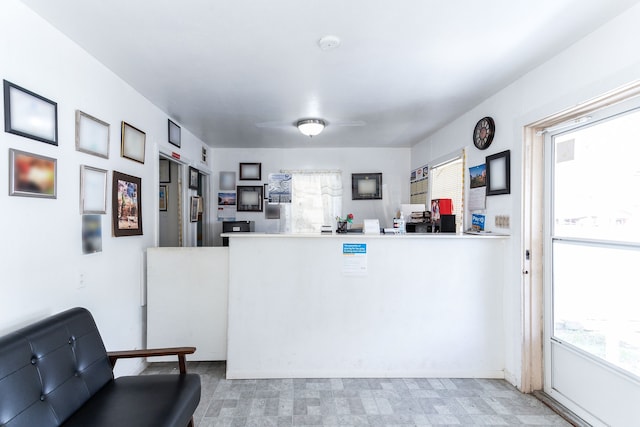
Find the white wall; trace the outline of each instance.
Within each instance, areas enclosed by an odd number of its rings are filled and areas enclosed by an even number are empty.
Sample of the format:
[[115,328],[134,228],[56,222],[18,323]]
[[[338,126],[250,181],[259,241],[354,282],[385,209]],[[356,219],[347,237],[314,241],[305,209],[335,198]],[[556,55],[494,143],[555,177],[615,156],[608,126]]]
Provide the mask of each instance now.
[[[506,343],[505,348],[505,376],[514,384],[521,385],[521,296],[522,215],[521,202],[522,196],[523,126],[588,100],[620,86],[640,78],[640,51],[636,45],[640,37],[640,5],[637,5],[539,67],[533,70],[416,146],[412,150],[412,167],[416,167],[462,147],[467,147],[467,167],[484,163],[484,157],[507,149],[511,150],[511,195],[505,195],[488,197],[486,211],[488,228],[493,229],[495,215],[509,214],[511,223],[507,265],[504,273],[506,278],[504,295]],[[496,137],[488,150],[480,151],[474,148],[471,141],[472,130],[477,120],[487,115],[494,117],[496,124]]]
[[[26,88],[58,103],[59,147],[7,133],[0,133],[0,190],[0,242],[0,335],[29,322],[74,306],[84,306],[93,312],[108,349],[140,348],[144,345],[145,309],[141,308],[145,249],[158,243],[158,150],[175,151],[194,166],[207,169],[199,160],[203,143],[183,128],[181,150],[167,143],[167,116],[96,60],[17,0],[3,0],[0,15],[0,77]],[[103,252],[90,255],[81,255],[81,216],[79,212],[79,167],[84,164],[109,170],[108,213],[111,209],[111,177],[114,170],[142,178],[142,202],[143,236],[112,238],[110,213],[102,216]],[[8,196],[8,155],[9,147],[55,158],[58,162],[58,194],[55,200]],[[111,124],[109,160],[75,151],[75,109],[81,110]],[[146,132],[146,163],[142,164],[120,157],[120,124],[123,120]],[[117,373],[133,372],[140,367],[135,362],[119,362]],[[82,273],[83,288],[79,278]]]
[[[219,171],[236,171],[236,185],[261,185],[268,182],[268,174],[280,172],[280,170],[341,170],[343,181],[343,214],[353,213],[355,217],[354,222],[361,223],[363,219],[379,218],[381,226],[391,226],[393,218],[401,203],[408,203],[409,197],[410,148],[311,148],[289,149],[221,149],[213,149],[213,168],[215,172],[212,179],[216,196],[219,188]],[[382,171],[383,189],[383,200],[351,201],[351,173],[376,173]],[[264,212],[254,213],[240,211],[235,219],[255,221],[256,232],[278,232],[278,220],[266,220]],[[262,181],[239,181],[239,162],[262,162]],[[223,242],[219,236],[222,229],[221,222],[214,226],[214,244],[219,245]]]

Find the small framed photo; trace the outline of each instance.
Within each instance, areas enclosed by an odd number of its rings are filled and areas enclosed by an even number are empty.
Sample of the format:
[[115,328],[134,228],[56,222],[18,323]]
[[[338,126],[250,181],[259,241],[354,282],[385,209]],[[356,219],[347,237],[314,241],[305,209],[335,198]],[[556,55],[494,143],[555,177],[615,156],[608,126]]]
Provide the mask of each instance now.
[[115,237],[143,235],[141,207],[142,209],[141,196],[141,178],[128,175],[120,172],[114,171],[112,181],[112,206],[113,232]]
[[159,162],[159,182],[162,183],[170,183],[171,181],[171,174],[170,161],[166,159],[160,159]]
[[168,199],[168,189],[167,185],[159,185],[159,211],[167,211]]
[[197,222],[198,220],[199,209],[200,203],[200,197],[198,196],[191,196],[190,211],[190,221],[193,222]]
[[176,123],[169,119],[168,120],[168,142],[174,145],[179,148],[181,147],[181,128]]
[[189,167],[189,188],[192,189],[198,189],[199,172],[197,168]]
[[142,131],[123,121],[122,120],[121,131],[121,156],[144,164],[145,158],[145,148],[146,134]]
[[10,159],[9,196],[18,196],[48,198],[56,199],[57,193],[57,160],[52,158],[47,157],[13,149],[9,149],[9,155]]
[[237,212],[263,212],[263,184],[258,186],[237,186]]
[[75,136],[76,146],[76,150],[82,152],[105,158],[109,158],[110,126],[109,124],[79,110],[76,110]]
[[356,174],[352,174],[352,200],[363,200],[382,199],[382,173],[361,173]]
[[235,191],[236,187],[236,173],[228,171],[221,171],[219,174],[219,187],[221,191]]
[[510,194],[510,149],[502,152],[492,155],[486,157],[486,195],[489,196],[495,195]]
[[3,79],[4,93],[5,132],[14,134],[39,141],[54,145],[58,145],[57,109],[57,103]]
[[261,180],[261,163],[239,163],[239,180]]
[[106,208],[107,177],[108,171],[84,165],[81,165],[80,170],[80,214],[106,214]]

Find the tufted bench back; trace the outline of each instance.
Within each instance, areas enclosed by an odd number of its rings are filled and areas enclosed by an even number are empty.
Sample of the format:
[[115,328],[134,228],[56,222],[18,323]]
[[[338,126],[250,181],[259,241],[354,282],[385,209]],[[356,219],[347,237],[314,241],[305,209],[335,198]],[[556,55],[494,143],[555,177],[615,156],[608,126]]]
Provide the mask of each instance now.
[[74,308],[50,317],[0,338],[0,427],[42,427],[59,426],[86,401],[113,378],[113,372],[102,340],[92,316],[85,308]]

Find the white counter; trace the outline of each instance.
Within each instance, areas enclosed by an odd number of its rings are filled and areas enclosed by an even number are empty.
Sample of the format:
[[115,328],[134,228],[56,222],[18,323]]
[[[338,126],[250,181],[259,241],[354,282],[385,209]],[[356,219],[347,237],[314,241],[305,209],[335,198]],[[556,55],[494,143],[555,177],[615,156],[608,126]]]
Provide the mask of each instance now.
[[[444,234],[388,236],[354,234],[338,235],[281,235],[231,232],[229,252],[229,298],[227,378],[328,377],[468,377],[503,378],[504,356],[502,293],[504,282],[503,262],[506,237]],[[366,255],[343,255],[343,244],[366,244]]]

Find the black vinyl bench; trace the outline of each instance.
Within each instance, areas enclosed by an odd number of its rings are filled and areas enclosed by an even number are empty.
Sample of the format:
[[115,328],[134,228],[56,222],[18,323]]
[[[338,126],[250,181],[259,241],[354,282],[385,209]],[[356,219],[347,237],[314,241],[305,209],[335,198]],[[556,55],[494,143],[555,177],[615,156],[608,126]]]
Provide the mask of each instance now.
[[[199,375],[186,372],[185,355],[195,353],[195,347],[107,352],[92,315],[85,308],[73,308],[30,325],[0,338],[0,427],[108,427],[182,427],[193,426],[193,415],[200,401],[201,387]],[[116,361],[122,358],[161,356],[177,355],[180,367],[180,374],[127,376],[114,379],[113,370]]]

